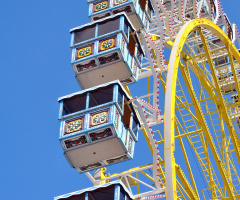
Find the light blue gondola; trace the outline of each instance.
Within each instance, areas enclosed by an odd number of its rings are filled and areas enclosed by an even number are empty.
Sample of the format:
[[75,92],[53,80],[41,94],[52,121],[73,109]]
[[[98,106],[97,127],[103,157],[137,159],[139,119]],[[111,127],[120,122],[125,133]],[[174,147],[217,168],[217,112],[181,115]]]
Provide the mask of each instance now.
[[[231,119],[232,119],[234,125],[237,125],[240,130],[240,106],[236,106],[238,107],[232,107],[230,110]],[[233,102],[234,101],[235,103],[238,102],[238,95],[236,94],[231,96]],[[240,78],[240,74],[239,72],[239,76]]]
[[[227,93],[233,90],[234,92],[236,89],[236,85],[234,79],[228,54],[217,58],[213,60],[216,67],[216,74],[220,84],[222,90],[226,93]],[[237,61],[234,59],[235,70],[238,80],[240,80],[240,67]]]
[[143,52],[140,43],[133,27],[124,13],[123,13],[113,16],[75,28],[70,31],[72,35],[71,43],[72,55],[72,66],[75,72],[77,80],[82,89],[86,89],[115,80],[119,80],[124,85],[137,82],[139,70],[142,66]]
[[84,172],[123,161],[128,160],[133,158],[135,142],[138,140],[138,132],[140,123],[135,111],[133,103],[129,102],[130,98],[118,80],[97,87],[82,91],[59,98],[60,105],[59,120],[61,122],[60,129],[60,135],[59,139],[64,150],[64,154],[71,166],[80,172]]
[[[167,9],[169,12],[171,9],[171,0],[163,0],[163,4]],[[176,7],[178,7],[179,0],[176,0]],[[190,1],[191,1],[192,0],[190,0]],[[190,3],[190,2],[189,1],[189,3]]]
[[[225,45],[217,36],[213,35],[209,35],[207,38],[208,43],[209,41],[209,46],[211,50],[215,50],[220,48],[225,47]],[[231,26],[231,24],[226,15],[225,13],[224,15],[226,19],[226,23],[228,27],[225,26],[223,20],[221,16],[217,24],[222,30],[224,33],[227,29],[227,33],[226,33],[230,40],[232,40],[233,36],[233,32]]]
[[[193,5],[193,0],[189,0],[188,5],[189,9],[190,8],[186,14],[186,17],[192,19],[194,19],[194,16],[192,12],[193,11],[192,7],[196,5]],[[205,17],[205,16],[209,15],[209,10],[208,6],[206,2],[206,0],[204,0],[204,1],[201,12],[201,17]],[[171,0],[163,0],[163,5],[165,5],[166,9],[169,11],[171,11]],[[212,1],[212,3],[214,6],[214,11],[213,13],[215,16],[216,11],[215,10],[216,10],[214,1]],[[179,0],[176,0],[176,8],[179,8]],[[197,3],[198,6],[198,8],[201,2],[199,0]]]
[[[233,75],[232,72],[231,65],[229,60],[229,56],[227,55],[223,56],[217,58],[213,60],[216,67],[217,68],[216,73],[217,77],[219,77],[219,79],[220,79],[232,76]],[[234,57],[233,60],[233,61],[235,68],[237,76],[240,76],[240,67],[238,63]]]
[[70,193],[55,197],[54,200],[133,200],[134,198],[128,191],[125,185],[120,181],[114,181],[114,182],[103,184],[89,188]]
[[128,16],[135,29],[145,28],[143,29],[148,30],[149,26],[149,24],[152,20],[153,10],[150,0],[88,0],[89,8],[89,17],[91,21],[94,21],[117,14],[121,12],[125,12]]
[[[218,49],[225,48],[226,45],[220,40],[220,38],[213,34],[213,35],[207,32],[205,31],[207,30],[203,30],[203,34],[204,33],[207,35],[206,38],[207,41],[210,49],[210,51],[217,51]],[[231,41],[233,37],[233,33],[230,22],[227,17],[225,13],[224,15],[227,20],[226,19],[226,23],[228,27],[225,27],[225,25],[221,16],[217,24],[222,30],[223,31],[227,30],[227,35]],[[196,52],[197,53],[199,53],[204,51],[204,48],[202,43],[200,39],[197,47]],[[218,56],[221,57],[222,57],[222,55]],[[199,33],[198,36],[200,37]],[[191,35],[194,36],[195,38],[195,35]]]

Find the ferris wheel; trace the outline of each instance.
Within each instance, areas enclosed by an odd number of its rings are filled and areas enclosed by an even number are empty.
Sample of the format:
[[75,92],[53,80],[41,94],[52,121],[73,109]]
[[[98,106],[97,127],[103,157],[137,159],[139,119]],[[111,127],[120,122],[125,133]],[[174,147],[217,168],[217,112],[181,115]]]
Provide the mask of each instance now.
[[[90,23],[71,29],[72,66],[82,91],[59,98],[60,106],[59,118],[60,124],[60,140],[66,158],[70,165],[80,173],[85,173],[94,185],[92,187],[56,197],[55,200],[86,199],[175,199],[240,199],[240,96],[240,56],[239,51],[235,46],[240,44],[239,34],[236,24],[231,24],[221,5],[220,0],[88,0]],[[134,155],[140,139],[139,134],[144,135],[144,141],[151,153],[152,162],[123,171],[108,175],[107,166],[120,163],[124,161],[139,159]]]

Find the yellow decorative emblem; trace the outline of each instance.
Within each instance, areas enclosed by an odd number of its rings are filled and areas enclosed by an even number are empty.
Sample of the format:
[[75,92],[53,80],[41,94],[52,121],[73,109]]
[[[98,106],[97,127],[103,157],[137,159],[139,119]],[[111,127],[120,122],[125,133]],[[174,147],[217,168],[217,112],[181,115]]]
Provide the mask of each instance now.
[[114,47],[115,43],[115,39],[113,38],[109,39],[108,39],[101,42],[100,50],[102,51],[105,50],[109,49]]
[[95,4],[95,12],[105,9],[108,7],[108,1],[105,1]]
[[93,115],[92,117],[91,124],[93,126],[105,123],[109,120],[107,120],[108,118],[108,112],[105,111],[105,112],[98,113]]
[[88,56],[92,54],[92,46],[89,46],[82,48],[78,50],[78,58],[80,58]]
[[114,4],[116,5],[124,3],[128,1],[129,0],[115,0]]
[[76,132],[74,131],[79,131],[82,127],[82,119],[76,119],[78,120],[71,121],[66,124],[66,128],[67,128],[66,132],[69,133]]

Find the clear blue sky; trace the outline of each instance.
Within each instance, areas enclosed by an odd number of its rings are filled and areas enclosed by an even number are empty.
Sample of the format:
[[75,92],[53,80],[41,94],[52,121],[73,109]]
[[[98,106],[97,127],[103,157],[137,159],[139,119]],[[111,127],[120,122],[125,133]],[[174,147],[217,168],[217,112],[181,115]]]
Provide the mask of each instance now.
[[[58,140],[59,130],[58,113],[59,105],[56,98],[81,90],[75,80],[73,71],[70,64],[71,51],[69,50],[70,39],[69,29],[89,22],[87,0],[53,0],[49,1],[43,0],[39,1],[27,0],[0,0],[0,34],[1,38],[0,51],[0,70],[1,114],[0,118],[1,124],[1,146],[0,157],[1,161],[0,168],[0,200],[47,200],[59,195],[90,187],[91,184],[84,174],[80,175],[69,166],[63,155],[63,151]],[[222,4],[231,22],[235,22],[240,30],[240,20],[239,16],[240,0],[222,0]],[[127,169],[128,165],[137,166],[141,155],[146,154],[142,150],[140,142],[135,153],[135,160],[121,164],[120,167],[116,165],[110,169],[123,167]],[[139,139],[143,139],[141,135]]]

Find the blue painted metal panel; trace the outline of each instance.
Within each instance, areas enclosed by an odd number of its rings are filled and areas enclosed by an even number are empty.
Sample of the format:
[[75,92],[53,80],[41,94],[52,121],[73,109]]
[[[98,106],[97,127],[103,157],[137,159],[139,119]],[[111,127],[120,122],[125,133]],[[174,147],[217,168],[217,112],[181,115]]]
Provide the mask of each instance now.
[[115,186],[114,193],[114,200],[120,200],[120,185],[116,184]]
[[75,34],[74,31],[71,35],[70,47],[71,46],[74,44],[74,38]]
[[63,101],[58,102],[60,103],[59,116],[59,120],[62,116],[63,110]]

